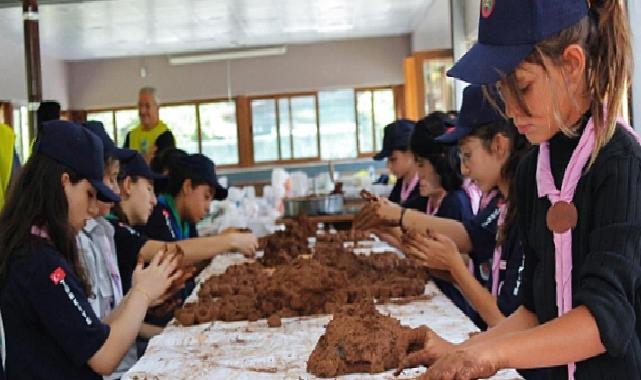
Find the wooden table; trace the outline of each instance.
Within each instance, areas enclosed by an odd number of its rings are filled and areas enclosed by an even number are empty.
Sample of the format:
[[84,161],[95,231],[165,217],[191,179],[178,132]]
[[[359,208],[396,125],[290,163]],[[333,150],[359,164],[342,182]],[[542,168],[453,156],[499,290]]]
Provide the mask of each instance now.
[[[177,326],[174,321],[159,335],[151,340],[144,356],[124,375],[123,380],[161,379],[205,379],[266,380],[287,379],[298,380],[317,379],[306,371],[306,362],[332,316],[326,315],[284,318],[282,328],[268,328],[265,319],[254,322],[215,322],[187,327]],[[453,342],[460,342],[468,338],[470,333],[479,331],[475,325],[430,281],[426,286],[425,294],[432,296],[430,300],[418,301],[403,305],[388,304],[377,306],[380,312],[398,318],[402,324],[412,327],[427,325],[444,338]],[[223,273],[229,266],[247,261],[241,255],[224,255],[216,257],[197,279],[198,284],[189,300],[195,300],[199,284],[211,275]],[[340,380],[373,379],[379,380],[398,379],[411,379],[423,372],[422,368],[406,369],[398,378],[392,376],[392,371],[376,374],[357,374],[339,377]],[[515,380],[522,379],[515,370],[505,370],[491,378],[495,380]]]

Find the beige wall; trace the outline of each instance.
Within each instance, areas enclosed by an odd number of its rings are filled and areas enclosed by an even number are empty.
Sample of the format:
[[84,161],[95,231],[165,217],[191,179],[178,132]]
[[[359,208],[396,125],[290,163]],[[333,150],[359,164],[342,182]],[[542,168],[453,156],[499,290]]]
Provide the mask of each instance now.
[[[410,36],[374,38],[304,45],[289,45],[287,55],[230,61],[232,95],[253,95],[297,91],[379,85],[400,84],[404,82],[403,69],[403,59],[410,54]],[[73,109],[91,109],[135,104],[137,91],[141,86],[150,85],[157,87],[162,102],[167,102],[227,96],[226,63],[222,62],[203,63],[180,66],[170,66],[167,57],[158,57],[72,62],[67,63],[70,102]],[[147,72],[146,78],[141,78],[140,69],[143,64]]]
[[[23,42],[22,40],[18,41],[11,40],[4,35],[0,35],[0,49],[3,57],[0,61],[0,100],[7,100],[18,105],[22,104],[26,105],[27,101],[26,79]],[[64,61],[48,56],[44,51],[41,56],[43,97],[45,99],[53,99],[59,101],[64,109],[68,104],[66,65]]]

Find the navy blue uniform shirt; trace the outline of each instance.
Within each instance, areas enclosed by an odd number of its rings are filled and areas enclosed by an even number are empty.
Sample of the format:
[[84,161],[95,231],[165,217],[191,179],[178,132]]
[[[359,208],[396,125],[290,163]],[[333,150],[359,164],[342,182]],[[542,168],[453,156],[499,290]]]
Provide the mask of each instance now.
[[427,197],[421,197],[420,192],[419,183],[417,182],[414,188],[413,188],[405,202],[401,202],[401,196],[403,181],[400,177],[395,184],[388,198],[390,201],[398,204],[405,208],[418,210],[424,213],[427,207],[428,199]]
[[158,199],[158,203],[155,207],[146,225],[136,226],[137,230],[152,239],[170,242],[184,240],[191,238],[198,237],[197,229],[194,224],[186,222],[178,222],[177,211],[171,207],[174,204],[166,194],[162,194]]
[[130,226],[116,219],[108,218],[109,222],[114,226],[114,240],[115,242],[119,268],[122,280],[123,294],[125,294],[131,289],[132,276],[137,264],[140,250],[149,239]]
[[0,307],[4,324],[7,351],[5,374],[7,379],[57,379],[63,380],[103,379],[88,366],[87,362],[104,344],[110,332],[109,326],[104,324],[95,316],[77,277],[66,260],[50,245],[43,239],[34,237],[27,247],[23,247],[12,258],[8,264],[7,276],[0,292]]

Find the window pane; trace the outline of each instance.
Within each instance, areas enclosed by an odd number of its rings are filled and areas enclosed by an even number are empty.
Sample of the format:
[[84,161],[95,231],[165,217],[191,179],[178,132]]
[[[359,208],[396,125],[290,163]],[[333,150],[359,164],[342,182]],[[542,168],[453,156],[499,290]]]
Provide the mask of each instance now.
[[423,66],[425,90],[425,115],[435,111],[446,111],[454,109],[454,83],[453,79],[446,76],[446,72],[452,65],[452,59],[437,59],[433,60],[424,61]]
[[15,142],[15,149],[20,159],[21,163],[25,163],[30,154],[30,148],[31,144],[29,138],[29,129],[27,107],[21,106],[13,109],[13,130],[16,135]]
[[359,144],[359,151],[363,153],[374,152],[373,132],[372,130],[373,126],[372,91],[359,91],[357,94],[357,112],[358,122]]
[[306,158],[318,156],[318,130],[316,114],[316,101],[314,96],[291,97],[292,128],[293,148],[293,158]]
[[375,150],[378,151],[382,148],[383,135],[385,126],[391,123],[395,120],[394,98],[392,89],[385,89],[381,90],[375,90],[373,94],[374,98],[374,115],[376,135],[375,142]]
[[280,159],[292,159],[291,133],[291,121],[289,107],[289,98],[278,99],[279,109],[279,122],[280,144]]
[[139,118],[137,109],[130,109],[124,110],[115,111],[116,121],[116,137],[120,145],[123,146],[128,132],[137,126],[139,122]]
[[177,147],[184,150],[189,153],[199,153],[198,140],[198,136],[196,120],[196,110],[195,105],[181,105],[177,106],[165,106],[160,108],[159,116],[162,121],[166,123],[168,127],[172,132],[175,138]]
[[339,90],[337,91],[327,91],[319,92],[319,113],[321,148],[321,159],[353,158],[357,156],[355,108],[354,103],[354,90]]
[[217,165],[234,164],[238,164],[238,140],[235,102],[222,101],[213,103],[201,104],[199,106],[202,140],[202,153],[211,158]]
[[[101,112],[91,112],[87,113],[87,120],[99,121],[103,124],[106,131],[109,136],[114,142],[118,143],[115,138],[114,130],[113,115],[112,111],[105,111]],[[123,141],[124,141],[124,136],[122,137]]]
[[276,104],[274,99],[260,99],[251,101],[252,123],[253,141],[254,159],[256,162],[267,161],[273,161],[278,160],[278,149],[276,141],[277,137],[276,126]]

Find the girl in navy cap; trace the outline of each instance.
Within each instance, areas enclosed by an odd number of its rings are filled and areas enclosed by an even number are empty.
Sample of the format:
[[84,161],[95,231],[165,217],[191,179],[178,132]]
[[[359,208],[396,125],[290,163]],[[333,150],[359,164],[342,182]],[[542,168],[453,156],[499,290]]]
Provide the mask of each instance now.
[[386,126],[384,130],[383,146],[381,151],[374,156],[374,160],[380,160],[387,159],[387,166],[391,173],[397,177],[397,181],[394,186],[388,198],[390,201],[408,208],[419,210],[424,210],[427,203],[427,199],[421,196],[418,183],[419,181],[416,164],[414,160],[414,156],[409,147],[410,138],[415,126],[413,121],[402,119],[394,122]]
[[479,31],[479,43],[455,65],[450,74],[464,80],[481,84],[499,83],[508,116],[513,118],[518,131],[539,147],[521,163],[516,184],[518,219],[526,258],[523,282],[524,302],[521,308],[486,334],[479,335],[432,365],[425,376],[429,379],[465,379],[491,376],[499,368],[530,368],[554,366],[551,377],[555,379],[641,379],[641,296],[639,292],[641,280],[641,148],[634,133],[617,116],[620,112],[626,85],[630,80],[631,54],[629,28],[624,3],[619,0],[593,0],[590,5],[584,0],[529,0],[525,1],[483,1]]
[[0,305],[6,340],[6,374],[9,379],[31,378],[46,379],[101,379],[100,374],[109,374],[114,370],[135,338],[148,306],[161,296],[180,272],[174,272],[176,261],[160,252],[145,270],[139,264],[133,272],[133,285],[121,304],[104,323],[99,320],[88,303],[90,288],[79,260],[74,237],[96,210],[96,198],[115,202],[119,198],[102,183],[103,149],[100,140],[88,131],[72,123],[58,121],[44,125],[34,147],[34,151],[12,189],[0,219]]

